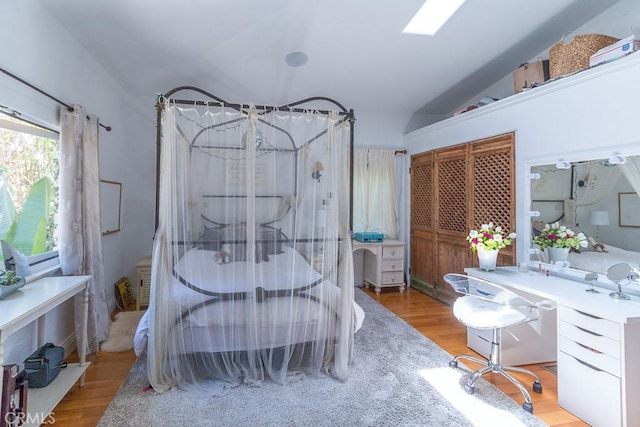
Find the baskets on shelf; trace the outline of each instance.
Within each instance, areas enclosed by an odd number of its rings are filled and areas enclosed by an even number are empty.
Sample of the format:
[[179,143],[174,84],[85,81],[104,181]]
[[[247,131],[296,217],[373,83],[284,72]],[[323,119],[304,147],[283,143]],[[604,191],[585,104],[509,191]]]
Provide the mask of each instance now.
[[[600,49],[610,45],[620,40],[610,36],[599,34],[592,34],[576,35],[572,31],[564,34],[559,42],[552,46],[549,52],[549,69],[550,78],[554,78],[587,68],[589,64],[590,57]],[[564,40],[573,34],[573,38],[568,43]]]

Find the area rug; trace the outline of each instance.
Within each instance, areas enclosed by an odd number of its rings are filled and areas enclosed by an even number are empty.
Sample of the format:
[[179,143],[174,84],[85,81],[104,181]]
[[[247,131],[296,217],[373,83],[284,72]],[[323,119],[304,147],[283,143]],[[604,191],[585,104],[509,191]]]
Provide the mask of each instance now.
[[142,357],[138,359],[100,421],[99,426],[136,426],[175,425],[208,426],[454,426],[545,426],[540,420],[522,409],[520,405],[483,379],[478,380],[474,395],[466,394],[459,385],[466,380],[468,372],[448,367],[451,356],[408,324],[360,290],[356,288],[356,300],[366,312],[364,324],[355,336],[354,358],[350,378],[344,382],[325,376],[304,379],[287,385],[279,385],[266,380],[261,387],[240,386],[220,398],[179,390],[158,394],[153,391],[144,391],[148,384],[145,361]]
[[116,314],[115,319],[110,326],[108,339],[104,341],[100,344],[100,350],[107,352],[121,352],[129,350],[133,348],[133,342],[136,329],[139,322],[144,313],[143,309],[139,311],[124,311]]

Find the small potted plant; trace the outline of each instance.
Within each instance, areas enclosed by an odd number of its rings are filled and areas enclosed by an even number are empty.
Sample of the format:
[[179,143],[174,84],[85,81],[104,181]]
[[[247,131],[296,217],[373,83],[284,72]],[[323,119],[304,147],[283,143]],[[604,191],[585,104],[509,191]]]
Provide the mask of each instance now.
[[487,224],[482,224],[479,230],[471,230],[466,238],[470,243],[472,251],[478,254],[479,268],[486,270],[494,270],[496,267],[497,256],[500,249],[509,246],[516,237],[516,233],[508,233],[499,226],[495,226],[491,221]]
[[14,292],[20,288],[25,284],[24,278],[17,276],[14,271],[0,271],[0,299],[5,297]]
[[588,246],[587,238],[582,232],[576,233],[565,226],[561,226],[558,221],[552,224],[546,224],[540,234],[533,239],[534,243],[539,245],[541,251],[547,251],[549,258],[549,262],[566,261],[570,249],[578,250]]

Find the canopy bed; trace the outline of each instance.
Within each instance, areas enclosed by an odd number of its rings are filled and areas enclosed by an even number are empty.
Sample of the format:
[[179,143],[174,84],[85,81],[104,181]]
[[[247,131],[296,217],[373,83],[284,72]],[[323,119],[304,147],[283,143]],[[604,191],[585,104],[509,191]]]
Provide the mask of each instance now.
[[[350,231],[350,161],[353,148],[353,113],[329,98],[312,98],[278,107],[229,103],[197,87],[179,87],[157,97],[158,125],[157,227],[153,245],[150,306],[136,333],[136,349],[142,349],[146,340],[148,375],[152,387],[160,392],[175,386],[199,386],[215,391],[245,383],[257,383],[267,378],[283,383],[302,374],[317,375],[322,371],[344,381],[348,378],[354,333],[362,322],[363,312],[353,301],[353,276]],[[311,254],[321,254],[322,263],[310,265]],[[191,100],[176,99],[179,92],[195,94]]]

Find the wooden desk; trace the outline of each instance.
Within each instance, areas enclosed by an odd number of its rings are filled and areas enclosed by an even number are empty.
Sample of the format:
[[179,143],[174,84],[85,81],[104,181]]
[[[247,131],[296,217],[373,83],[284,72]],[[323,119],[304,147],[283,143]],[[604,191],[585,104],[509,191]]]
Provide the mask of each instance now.
[[[58,276],[42,278],[26,285],[19,290],[0,301],[0,365],[4,363],[4,343],[9,336],[30,323],[37,320],[37,346],[44,344],[44,315],[53,309],[83,291],[82,331],[80,339],[80,346],[79,363],[69,364],[50,385],[44,388],[29,390],[27,412],[29,422],[25,425],[39,425],[41,421],[47,420],[47,416],[79,378],[82,386],[84,382],[84,374],[89,364],[86,360],[88,310],[88,287],[91,276]],[[3,370],[0,370],[0,386],[2,383]]]
[[517,291],[522,291],[557,302],[557,317],[558,404],[593,426],[640,426],[640,382],[640,366],[637,362],[640,358],[640,297],[632,295],[630,300],[619,300],[609,297],[610,290],[602,288],[598,294],[586,292],[587,283],[551,275],[547,276],[533,271],[521,272],[515,267],[501,267],[492,272],[471,268],[465,269],[468,275],[490,281]]

